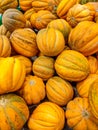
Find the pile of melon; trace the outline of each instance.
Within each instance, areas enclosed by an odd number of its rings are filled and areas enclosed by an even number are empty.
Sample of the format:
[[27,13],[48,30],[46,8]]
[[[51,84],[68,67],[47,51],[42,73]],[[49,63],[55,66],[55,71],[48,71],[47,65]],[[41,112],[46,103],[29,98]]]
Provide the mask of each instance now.
[[4,0],[0,0],[0,68],[0,130],[70,130],[98,130],[98,0]]

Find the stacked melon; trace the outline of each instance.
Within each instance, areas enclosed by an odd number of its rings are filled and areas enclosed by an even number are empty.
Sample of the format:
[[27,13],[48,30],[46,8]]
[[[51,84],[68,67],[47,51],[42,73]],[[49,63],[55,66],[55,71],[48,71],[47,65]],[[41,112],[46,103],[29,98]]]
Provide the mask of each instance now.
[[98,1],[69,0],[5,0],[0,2],[0,11],[2,18],[2,23],[0,27],[0,130],[20,130],[24,129],[35,130],[65,130],[67,127],[73,130],[98,130],[98,62]]

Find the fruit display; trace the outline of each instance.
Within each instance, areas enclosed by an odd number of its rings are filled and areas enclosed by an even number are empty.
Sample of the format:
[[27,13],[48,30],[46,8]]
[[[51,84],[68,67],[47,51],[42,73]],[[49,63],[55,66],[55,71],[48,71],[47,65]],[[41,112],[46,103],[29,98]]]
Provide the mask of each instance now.
[[0,130],[98,130],[98,0],[4,0],[0,0]]

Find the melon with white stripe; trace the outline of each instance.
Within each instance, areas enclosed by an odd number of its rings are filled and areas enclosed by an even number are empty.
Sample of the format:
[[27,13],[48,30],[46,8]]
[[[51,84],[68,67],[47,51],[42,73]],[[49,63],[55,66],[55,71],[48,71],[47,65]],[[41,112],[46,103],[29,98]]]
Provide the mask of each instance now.
[[6,95],[1,95],[0,98],[0,130],[21,130],[24,124],[25,124],[28,119],[29,115],[29,111],[28,107],[22,97],[18,96],[14,94],[4,94]]

